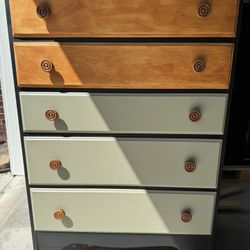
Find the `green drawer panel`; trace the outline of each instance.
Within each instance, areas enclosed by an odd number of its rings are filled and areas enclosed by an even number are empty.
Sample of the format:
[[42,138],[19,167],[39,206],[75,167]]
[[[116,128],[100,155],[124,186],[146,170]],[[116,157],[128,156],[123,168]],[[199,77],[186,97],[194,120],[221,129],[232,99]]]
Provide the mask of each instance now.
[[[30,184],[53,185],[114,185],[137,186],[191,187],[196,188],[216,188],[218,172],[220,162],[221,146],[222,142],[218,140],[178,139],[151,139],[100,137],[71,137],[67,138],[59,137],[25,137],[26,158],[27,162],[29,181]],[[190,173],[185,171],[184,164],[190,160],[194,161],[196,165],[196,169]],[[57,170],[53,170],[48,166],[52,160],[59,160],[62,166]]]
[[[215,193],[161,191],[130,190],[122,189],[31,189],[31,193],[35,230],[42,231],[75,232],[125,233],[176,234],[188,234],[211,235],[211,230],[214,211],[215,197]],[[192,215],[192,220],[186,223],[181,220],[181,214],[188,209]],[[63,220],[56,220],[53,215],[57,209],[62,209],[65,213]]]
[[[223,134],[224,128],[225,113],[227,101],[227,95],[223,94],[113,94],[81,93],[21,92],[21,105],[24,131],[29,132],[55,132],[72,133],[76,132],[115,133],[145,133],[160,134],[164,133],[175,134]],[[50,121],[46,119],[45,114],[46,110],[55,110],[58,114],[58,118],[54,121]],[[201,119],[197,122],[190,121],[189,115],[192,110],[199,110],[201,113]]]

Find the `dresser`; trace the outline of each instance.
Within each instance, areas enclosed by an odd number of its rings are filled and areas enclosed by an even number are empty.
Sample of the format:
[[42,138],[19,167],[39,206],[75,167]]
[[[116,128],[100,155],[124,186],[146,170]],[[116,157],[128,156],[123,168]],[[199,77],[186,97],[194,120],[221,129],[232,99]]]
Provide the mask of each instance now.
[[238,46],[242,1],[237,0],[64,0],[6,0],[6,7],[9,24],[9,34],[18,108],[30,213],[35,250],[84,249],[120,249],[124,248],[139,249],[204,250],[213,249],[219,189],[233,84]]

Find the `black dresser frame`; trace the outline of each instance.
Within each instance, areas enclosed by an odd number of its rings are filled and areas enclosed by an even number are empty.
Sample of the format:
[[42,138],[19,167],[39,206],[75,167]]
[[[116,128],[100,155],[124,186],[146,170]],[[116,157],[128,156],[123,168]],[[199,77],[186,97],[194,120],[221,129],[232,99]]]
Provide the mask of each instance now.
[[[9,0],[4,0],[6,7],[11,54],[15,85],[20,131],[25,170],[25,176],[28,176],[25,156],[24,141],[24,136],[67,136],[62,133],[29,133],[23,132],[19,95],[19,91],[48,92],[80,92],[125,93],[223,93],[228,94],[228,101],[224,133],[222,136],[218,135],[203,135],[171,134],[144,135],[142,134],[112,134],[74,133],[74,136],[103,136],[149,138],[193,138],[216,139],[222,139],[223,141],[220,168],[218,181],[219,185],[216,189],[178,188],[156,188],[148,186],[143,189],[150,190],[171,190],[194,191],[210,192],[212,191],[217,193],[215,212],[213,227],[213,232],[211,236],[197,235],[178,235],[140,234],[119,234],[79,233],[45,232],[35,231],[31,205],[30,188],[54,188],[59,186],[48,185],[50,186],[30,185],[26,177],[26,184],[31,224],[33,240],[33,246],[35,250],[44,250],[75,249],[79,249],[81,245],[69,248],[73,244],[83,244],[89,246],[98,246],[89,249],[102,249],[101,247],[108,249],[124,248],[153,247],[166,246],[166,250],[170,247],[174,250],[212,250],[214,246],[215,229],[219,195],[226,145],[226,141],[228,130],[230,110],[232,99],[232,94],[233,87],[237,78],[237,70],[236,72],[238,50],[241,32],[241,23],[244,0],[240,0],[240,6],[238,16],[237,32],[235,38],[55,38],[51,39],[43,38],[30,38],[14,39],[12,35],[10,11],[9,6]],[[149,43],[157,42],[158,43],[181,43],[185,42],[196,43],[234,43],[235,46],[230,83],[230,88],[226,90],[194,89],[178,90],[133,90],[124,90],[110,89],[106,90],[94,89],[86,89],[82,90],[69,88],[65,89],[31,88],[19,88],[17,84],[17,80],[13,47],[13,42],[36,42],[40,41],[53,42],[91,42],[128,43],[132,42]],[[96,186],[60,186],[60,188],[97,188]],[[125,188],[117,186],[98,186],[98,188],[105,187],[106,188]],[[131,186],[128,188],[137,189],[141,188]],[[84,248],[88,250],[88,247]]]

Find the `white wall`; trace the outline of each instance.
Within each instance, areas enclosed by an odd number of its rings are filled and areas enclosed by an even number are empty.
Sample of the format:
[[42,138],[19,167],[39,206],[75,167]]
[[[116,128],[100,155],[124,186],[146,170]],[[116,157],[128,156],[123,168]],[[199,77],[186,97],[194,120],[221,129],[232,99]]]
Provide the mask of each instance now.
[[9,43],[7,22],[5,4],[5,0],[0,0],[0,74],[2,91],[6,125],[8,143],[10,160],[11,172],[14,175],[23,175],[24,173],[23,159],[21,147],[21,143],[19,125],[18,117],[17,112],[17,108],[15,94],[15,89],[13,76],[11,56]]

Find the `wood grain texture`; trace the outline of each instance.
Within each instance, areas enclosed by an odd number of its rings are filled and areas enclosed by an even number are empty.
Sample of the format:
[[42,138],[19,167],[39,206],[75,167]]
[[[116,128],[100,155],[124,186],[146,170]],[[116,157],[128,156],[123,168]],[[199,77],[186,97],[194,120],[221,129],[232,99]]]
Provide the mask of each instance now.
[[37,5],[44,2],[40,0],[10,0],[11,13],[13,28],[13,33],[15,37],[146,37],[234,37],[236,28],[239,3],[239,0],[209,0],[207,1],[211,7],[211,13],[206,17],[201,18],[198,14],[198,10],[202,1],[198,0],[185,0],[184,2],[179,0],[80,0],[65,0],[61,1],[55,0],[51,0],[43,1],[50,7],[50,15],[45,19],[39,18],[36,12]]
[[[53,88],[64,87],[93,88],[116,88],[139,89],[227,89],[229,84],[230,78],[233,44],[165,44],[161,43],[147,44],[126,44],[108,43],[104,44],[100,43],[67,43],[45,42],[18,42],[14,44],[16,62],[18,85],[22,87],[49,87]],[[206,63],[206,67],[204,71],[200,72],[194,72],[193,66],[196,59],[202,57]],[[44,72],[41,67],[41,62],[45,59],[50,60],[53,64],[53,71],[49,72]]]

